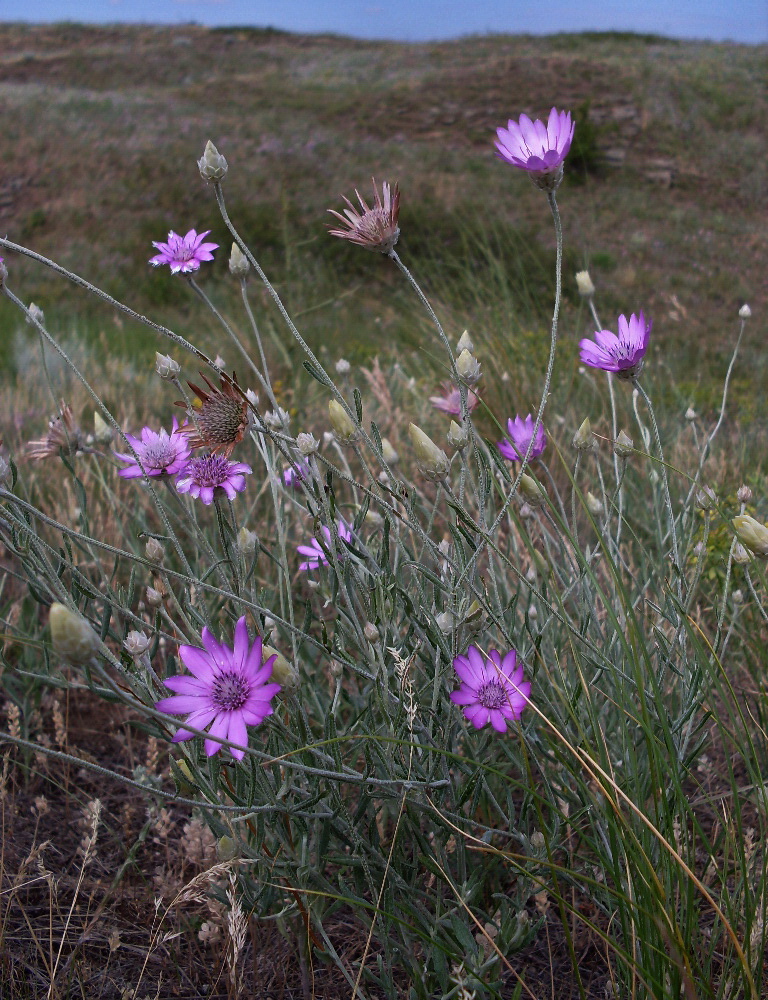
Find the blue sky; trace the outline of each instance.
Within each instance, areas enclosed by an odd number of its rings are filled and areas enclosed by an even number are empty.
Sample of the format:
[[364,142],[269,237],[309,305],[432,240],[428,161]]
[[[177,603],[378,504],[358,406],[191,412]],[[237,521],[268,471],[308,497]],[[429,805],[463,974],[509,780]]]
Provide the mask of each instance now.
[[111,21],[169,23],[197,22],[209,25],[240,24],[270,26],[300,32],[328,31],[364,38],[387,38],[406,41],[452,38],[471,33],[498,32],[542,34],[559,31],[622,30],[658,33],[674,37],[737,41],[751,43],[768,41],[768,3],[764,0],[631,0],[608,2],[595,0],[396,0],[25,0],[24,5],[4,5],[2,20],[52,21],[71,20],[99,23]]

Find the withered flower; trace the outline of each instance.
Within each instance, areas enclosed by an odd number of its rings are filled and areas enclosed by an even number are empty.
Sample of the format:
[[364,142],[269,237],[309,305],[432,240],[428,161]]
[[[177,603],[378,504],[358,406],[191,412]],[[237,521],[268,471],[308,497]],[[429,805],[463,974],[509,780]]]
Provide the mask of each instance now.
[[[201,371],[200,375],[208,387],[207,390],[188,382],[188,386],[197,397],[193,412],[188,413],[195,423],[186,430],[191,448],[206,447],[213,453],[220,452],[228,458],[235,446],[243,439],[248,423],[248,403],[238,384],[236,373],[231,378],[226,374],[222,376],[220,388],[215,387]],[[186,403],[180,401],[175,404],[186,408]]]
[[82,450],[84,443],[84,436],[74,419],[71,408],[62,400],[60,406],[60,414],[49,419],[48,430],[43,438],[27,442],[26,453],[29,458],[36,461],[57,456],[62,452],[66,455],[74,455],[78,450]]

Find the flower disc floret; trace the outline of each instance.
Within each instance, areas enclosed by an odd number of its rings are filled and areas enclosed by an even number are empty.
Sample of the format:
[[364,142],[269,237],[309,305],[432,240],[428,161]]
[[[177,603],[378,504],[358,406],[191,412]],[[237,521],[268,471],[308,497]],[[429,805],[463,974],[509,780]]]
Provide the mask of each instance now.
[[486,654],[472,644],[466,654],[457,656],[452,663],[462,684],[449,695],[454,703],[463,706],[464,717],[478,730],[490,723],[497,732],[506,733],[508,723],[518,720],[529,701],[531,683],[523,679],[523,665],[517,663],[517,652],[512,649],[503,656],[498,650],[492,649]]
[[558,171],[571,147],[575,126],[571,119],[570,112],[558,111],[554,106],[550,112],[546,126],[541,120],[532,121],[525,113],[521,115],[518,122],[509,119],[507,128],[498,128],[496,145],[499,157],[509,163],[534,175],[554,174]]
[[[308,545],[296,546],[299,554],[308,558],[298,566],[300,571],[308,571],[317,569],[321,566],[329,565],[328,553],[333,550],[334,542],[329,527],[324,525],[321,528],[324,544],[314,537]],[[352,532],[342,519],[338,521],[338,535],[341,542],[352,542]],[[337,551],[338,559],[344,559],[346,552],[341,545]]]
[[579,343],[581,360],[587,365],[614,373],[620,378],[629,380],[637,377],[642,368],[652,326],[652,321],[646,320],[642,311],[638,315],[632,314],[628,321],[624,314],[618,317],[618,336],[609,330],[594,331],[594,341],[584,338]]
[[246,484],[245,475],[252,473],[252,468],[244,463],[233,463],[222,454],[207,454],[190,460],[185,471],[176,481],[176,487],[179,493],[188,493],[195,499],[199,498],[206,506],[212,503],[217,489],[222,489],[229,499],[234,499],[236,493],[244,491]]
[[115,457],[129,464],[118,472],[122,478],[139,478],[144,475],[151,476],[174,475],[183,473],[187,466],[191,450],[184,428],[179,428],[177,420],[174,416],[170,435],[164,428],[157,432],[146,426],[142,429],[140,439],[126,433],[126,437],[141,463],[132,454],[114,452]]
[[[205,752],[210,758],[222,748],[219,740],[227,740],[237,745],[228,748],[234,758],[242,760],[248,741],[247,726],[259,726],[272,711],[271,700],[281,689],[281,684],[268,683],[277,654],[264,658],[261,637],[250,643],[245,617],[241,617],[235,626],[234,648],[219,642],[206,627],[202,632],[203,649],[187,645],[179,646],[180,658],[192,675],[178,675],[167,678],[164,683],[175,695],[158,701],[155,706],[158,711],[170,714],[187,714],[186,723],[197,729],[209,727],[210,738],[205,740]],[[176,732],[173,743],[192,739],[196,734],[183,728]]]
[[166,243],[153,241],[153,245],[161,252],[148,261],[155,266],[168,264],[172,273],[186,273],[198,270],[201,262],[213,261],[212,251],[220,245],[213,243],[203,243],[204,238],[209,234],[210,230],[198,234],[195,229],[191,229],[185,236],[181,236],[170,230],[168,238]]
[[[523,421],[518,414],[514,420],[508,418],[508,438],[496,444],[504,458],[512,462],[523,461],[528,451],[533,435],[535,421],[530,412]],[[543,453],[547,444],[547,437],[541,424],[539,424],[529,459],[537,458]]]

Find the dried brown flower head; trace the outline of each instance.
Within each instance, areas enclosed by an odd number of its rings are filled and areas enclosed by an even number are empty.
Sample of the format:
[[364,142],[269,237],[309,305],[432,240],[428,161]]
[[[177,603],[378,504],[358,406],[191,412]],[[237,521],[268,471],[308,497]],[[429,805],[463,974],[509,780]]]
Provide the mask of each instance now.
[[[215,387],[204,374],[200,374],[207,386],[208,390],[189,383],[189,387],[196,396],[199,402],[190,415],[195,423],[186,430],[191,448],[204,447],[210,449],[211,453],[219,452],[228,457],[236,445],[243,439],[248,423],[248,403],[239,387],[235,372],[231,378],[226,375],[222,375],[220,388]],[[183,401],[175,405],[187,407]]]
[[370,208],[356,189],[355,193],[360,203],[362,213],[344,196],[344,200],[348,207],[341,213],[332,210],[328,210],[345,225],[347,229],[330,229],[329,233],[370,250],[388,254],[392,251],[399,237],[398,217],[399,211],[400,192],[397,183],[392,186],[387,182],[382,183],[382,197],[376,186],[375,178],[372,178],[374,193],[374,205]]
[[48,430],[44,438],[27,442],[26,451],[29,458],[35,461],[57,456],[63,451],[65,455],[72,455],[83,448],[84,436],[74,419],[71,409],[65,402],[61,401],[60,413],[49,420]]

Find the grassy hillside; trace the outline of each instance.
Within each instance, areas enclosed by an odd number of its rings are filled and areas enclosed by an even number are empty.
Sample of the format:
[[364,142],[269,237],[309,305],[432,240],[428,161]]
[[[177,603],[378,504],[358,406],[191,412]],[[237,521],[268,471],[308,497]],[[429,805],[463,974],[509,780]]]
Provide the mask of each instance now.
[[[211,137],[232,167],[226,183],[230,212],[276,281],[311,342],[332,341],[347,352],[370,353],[394,339],[415,339],[410,303],[387,262],[370,259],[326,237],[326,210],[374,175],[399,181],[403,190],[402,252],[458,325],[535,328],[549,309],[553,239],[539,193],[493,156],[493,129],[521,111],[542,114],[553,104],[573,109],[579,126],[560,198],[569,255],[566,272],[589,265],[606,315],[642,307],[654,317],[660,344],[697,345],[684,361],[721,358],[720,340],[732,332],[735,309],[747,299],[758,316],[765,293],[762,224],[766,202],[764,48],[675,42],[653,36],[607,35],[472,38],[450,43],[405,45],[244,29],[48,26],[0,25],[0,126],[5,137],[0,178],[0,228],[10,238],[56,258],[138,308],[180,326],[190,323],[189,294],[183,283],[147,266],[152,240],[163,239],[168,229],[212,228],[215,240],[228,247],[225,230],[194,162]],[[14,289],[43,306],[54,328],[103,335],[113,347],[129,341],[132,356],[155,345],[146,331],[115,330],[106,312],[36,265],[11,259]],[[205,277],[224,303],[231,293],[224,250]],[[574,289],[569,281],[564,331],[573,323]],[[18,323],[4,303],[0,320],[6,332]],[[10,337],[3,337],[3,362],[13,365]]]

